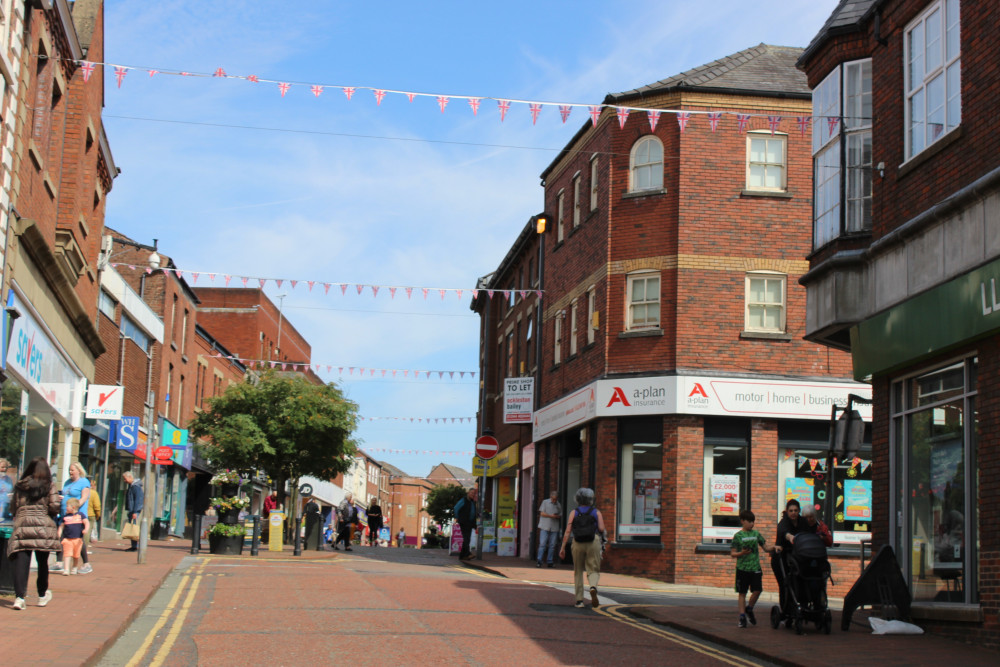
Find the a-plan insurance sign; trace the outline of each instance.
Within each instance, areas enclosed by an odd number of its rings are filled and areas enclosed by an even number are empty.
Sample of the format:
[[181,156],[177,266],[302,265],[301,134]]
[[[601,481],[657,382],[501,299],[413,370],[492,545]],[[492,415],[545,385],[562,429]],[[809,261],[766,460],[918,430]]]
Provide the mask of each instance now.
[[120,420],[122,416],[124,387],[112,385],[89,385],[85,410],[85,417],[93,419]]

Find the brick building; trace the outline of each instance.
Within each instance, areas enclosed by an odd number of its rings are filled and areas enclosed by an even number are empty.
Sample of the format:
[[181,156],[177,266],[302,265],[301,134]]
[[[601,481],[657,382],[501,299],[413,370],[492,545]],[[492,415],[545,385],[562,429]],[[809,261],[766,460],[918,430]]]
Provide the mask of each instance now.
[[47,3],[2,3],[3,24],[8,30],[0,44],[5,49],[3,105],[12,114],[3,116],[2,183],[12,205],[4,210],[5,231],[3,288],[5,303],[3,330],[11,329],[11,340],[5,341],[7,381],[4,386],[4,405],[26,405],[25,442],[3,443],[3,454],[17,463],[41,455],[52,460],[59,481],[67,477],[69,464],[77,458],[83,424],[81,417],[87,381],[94,377],[96,359],[107,350],[96,327],[99,284],[97,264],[104,224],[105,202],[117,172],[101,120],[104,71],[97,67],[86,82],[79,60],[103,61],[103,4],[100,0],[56,1]]
[[[839,462],[829,471],[828,442],[831,405],[845,403],[848,393],[865,394],[868,386],[851,381],[849,356],[805,340],[805,290],[796,282],[808,269],[812,185],[809,141],[795,120],[810,113],[810,90],[795,64],[802,50],[761,45],[641,88],[608,96],[597,122],[587,121],[543,174],[546,229],[540,234],[533,216],[497,270],[481,281],[481,288],[512,291],[515,298],[478,298],[473,306],[482,314],[482,402],[479,425],[494,430],[502,451],[488,466],[487,510],[499,515],[517,492],[520,554],[528,558],[540,500],[555,488],[568,511],[577,487],[593,487],[612,540],[601,568],[677,582],[729,586],[733,575],[728,540],[739,528],[738,512],[747,507],[758,513],[758,529],[770,536],[788,496],[817,505],[837,535],[833,570],[842,589],[857,569],[857,542],[869,535],[869,519],[834,517],[832,490],[846,479],[868,480],[871,461]],[[503,423],[504,379],[534,376],[537,398],[531,424]],[[640,109],[671,110],[656,117]],[[631,107],[629,115],[610,107]]]
[[995,4],[958,0],[846,0],[840,3],[799,61],[813,91],[813,116],[825,118],[812,129],[816,200],[809,272],[800,280],[807,290],[807,338],[852,354],[854,377],[871,380],[873,391],[874,547],[892,546],[913,597],[912,616],[924,627],[994,647],[1000,645],[1000,538],[994,519],[1000,507],[1000,398],[1000,317],[996,286],[1000,268],[1000,139],[993,122],[1000,93],[1000,38]]
[[456,466],[440,463],[433,468],[426,478],[435,485],[456,485],[461,486],[467,489],[475,485],[477,481],[473,478],[472,473]]
[[286,316],[260,288],[231,288],[199,287],[194,290],[200,300],[198,319],[207,329],[215,333],[234,354],[252,364],[268,365],[280,371],[301,373],[309,380],[317,384],[324,384],[311,367],[311,346],[288,320]]

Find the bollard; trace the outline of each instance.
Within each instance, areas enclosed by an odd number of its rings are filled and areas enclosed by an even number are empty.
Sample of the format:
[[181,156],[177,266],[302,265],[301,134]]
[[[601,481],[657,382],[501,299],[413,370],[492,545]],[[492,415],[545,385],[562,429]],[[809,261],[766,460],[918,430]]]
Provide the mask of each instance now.
[[251,548],[251,556],[257,556],[259,552],[260,532],[260,515],[252,515],[253,525],[253,529]]
[[301,556],[302,552],[301,543],[301,533],[302,515],[299,514],[294,524],[294,545],[293,556]]
[[191,555],[198,555],[200,550],[200,541],[201,533],[202,515],[196,513],[193,517],[193,526],[192,545],[190,551]]

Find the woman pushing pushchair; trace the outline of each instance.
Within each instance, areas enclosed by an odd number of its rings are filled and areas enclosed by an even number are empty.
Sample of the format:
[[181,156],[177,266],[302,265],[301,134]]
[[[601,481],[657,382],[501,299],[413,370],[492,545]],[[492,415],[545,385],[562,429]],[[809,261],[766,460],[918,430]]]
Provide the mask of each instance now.
[[779,606],[772,607],[771,616],[772,627],[777,628],[783,620],[788,628],[794,627],[800,635],[805,622],[811,622],[828,634],[832,627],[832,617],[827,607],[826,580],[830,578],[830,567],[825,548],[832,545],[832,536],[828,528],[816,517],[814,508],[808,505],[804,510],[796,499],[787,501],[782,519],[778,524],[772,568],[779,586]]

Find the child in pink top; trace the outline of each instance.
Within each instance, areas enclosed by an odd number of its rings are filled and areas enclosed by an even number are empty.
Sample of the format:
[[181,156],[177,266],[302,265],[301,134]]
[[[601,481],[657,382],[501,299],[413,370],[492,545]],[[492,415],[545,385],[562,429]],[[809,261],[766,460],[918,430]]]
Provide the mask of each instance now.
[[63,575],[77,574],[77,568],[72,566],[80,560],[83,543],[83,535],[89,531],[89,522],[86,517],[79,513],[80,499],[70,497],[67,501],[67,512],[59,529],[59,535],[62,543],[64,560],[63,567]]

